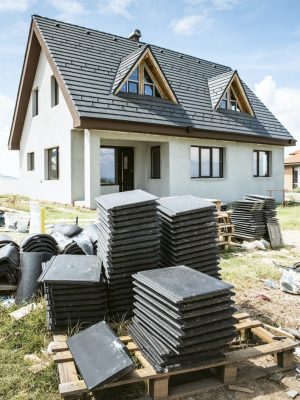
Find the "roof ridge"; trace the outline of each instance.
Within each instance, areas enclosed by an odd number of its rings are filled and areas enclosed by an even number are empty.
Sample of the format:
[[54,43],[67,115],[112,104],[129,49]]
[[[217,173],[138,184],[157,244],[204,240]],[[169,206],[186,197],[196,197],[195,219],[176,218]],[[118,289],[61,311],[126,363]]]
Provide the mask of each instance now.
[[[120,35],[107,32],[81,25],[75,24],[52,18],[42,16],[37,14],[33,14],[32,17],[33,18],[37,17],[42,19],[67,25],[84,29],[92,32],[92,31],[119,38],[126,40],[127,40],[133,43],[133,41],[127,37],[122,36]],[[158,45],[145,42],[141,41],[135,43],[140,44],[148,46],[155,47],[162,50],[166,50],[183,56],[192,58],[198,61],[201,61],[209,63],[223,67],[232,69],[230,66],[226,65],[216,62],[194,56],[190,54],[185,53]]]

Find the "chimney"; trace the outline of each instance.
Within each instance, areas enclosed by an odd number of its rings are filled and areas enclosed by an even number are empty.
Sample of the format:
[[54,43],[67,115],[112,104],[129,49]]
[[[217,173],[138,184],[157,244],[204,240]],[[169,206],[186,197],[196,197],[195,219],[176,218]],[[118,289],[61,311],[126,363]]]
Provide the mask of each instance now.
[[133,32],[129,35],[128,39],[138,42],[139,42],[140,37],[142,36],[140,31],[139,29],[135,29],[134,32]]

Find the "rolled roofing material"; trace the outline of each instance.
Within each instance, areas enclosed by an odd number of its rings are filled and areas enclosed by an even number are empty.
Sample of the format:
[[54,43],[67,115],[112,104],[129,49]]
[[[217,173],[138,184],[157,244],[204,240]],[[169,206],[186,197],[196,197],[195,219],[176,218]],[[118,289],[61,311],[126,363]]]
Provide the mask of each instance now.
[[42,263],[49,261],[53,255],[51,253],[29,252],[25,252],[20,254],[20,278],[16,295],[16,304],[20,304],[24,302],[28,302],[32,300],[37,294],[40,286],[38,282],[38,279],[42,272]]
[[103,321],[67,339],[68,346],[74,358],[76,364],[89,390],[99,389],[98,388],[119,378],[134,369],[134,364],[126,347],[113,332],[104,321]]

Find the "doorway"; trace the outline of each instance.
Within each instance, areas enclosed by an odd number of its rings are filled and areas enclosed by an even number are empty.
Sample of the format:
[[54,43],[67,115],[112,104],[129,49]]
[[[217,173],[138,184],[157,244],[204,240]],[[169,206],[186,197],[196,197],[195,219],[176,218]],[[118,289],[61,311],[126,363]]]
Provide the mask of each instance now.
[[101,185],[110,186],[119,186],[119,191],[121,192],[135,189],[134,188],[134,147],[120,147],[104,146],[100,148],[100,163]]

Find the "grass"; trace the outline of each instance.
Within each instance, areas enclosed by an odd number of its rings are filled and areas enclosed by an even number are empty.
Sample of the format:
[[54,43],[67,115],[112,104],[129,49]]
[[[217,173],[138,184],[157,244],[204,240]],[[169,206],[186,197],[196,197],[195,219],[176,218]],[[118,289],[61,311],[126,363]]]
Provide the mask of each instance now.
[[13,308],[8,309],[0,308],[0,400],[56,400],[61,399],[57,392],[58,382],[56,368],[53,362],[42,371],[35,374],[27,369],[32,365],[24,360],[24,355],[33,353],[41,358],[45,358],[41,350],[46,348],[50,341],[50,337],[47,331],[45,317],[45,304],[41,301],[42,307],[35,310],[24,318],[18,321],[13,320],[9,315]]
[[[39,201],[40,207],[45,207],[46,220],[61,219],[73,219],[74,221],[77,216],[80,224],[80,219],[91,219],[95,218],[95,212],[96,211],[77,207],[70,205],[65,205],[57,203],[44,201]],[[22,211],[29,212],[30,208],[30,199],[27,197],[18,196],[14,195],[0,195],[0,206],[17,210]]]
[[256,285],[258,281],[269,279],[279,281],[281,274],[278,267],[274,263],[285,265],[289,265],[299,260],[298,259],[297,254],[289,250],[288,259],[285,248],[283,251],[227,251],[222,254],[221,263],[220,262],[222,279],[225,281],[233,284],[237,290],[243,290]]
[[278,206],[277,208],[277,212],[281,227],[282,230],[300,230],[300,204],[298,203],[291,203],[293,202],[289,203],[284,206]]

